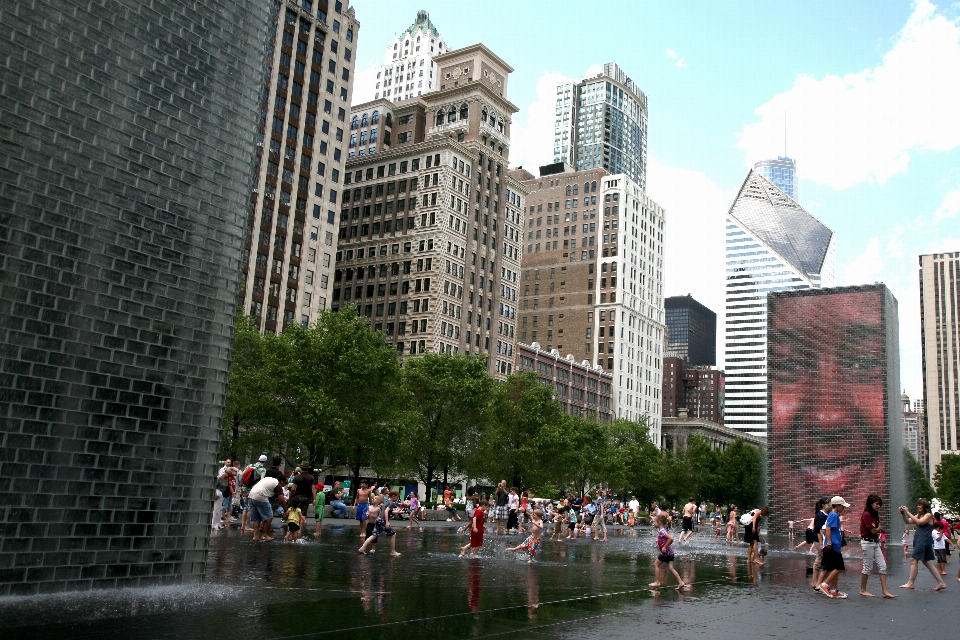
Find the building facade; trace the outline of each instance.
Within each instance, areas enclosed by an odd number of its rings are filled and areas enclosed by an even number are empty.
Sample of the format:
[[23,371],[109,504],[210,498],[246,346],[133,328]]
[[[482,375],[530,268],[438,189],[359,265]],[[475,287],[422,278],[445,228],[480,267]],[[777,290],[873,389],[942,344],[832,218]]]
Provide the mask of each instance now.
[[923,451],[919,435],[921,426],[920,421],[920,416],[915,412],[911,406],[909,397],[904,390],[901,396],[901,403],[903,431],[903,446],[920,462]]
[[703,418],[688,417],[683,410],[677,417],[664,417],[662,423],[661,448],[669,451],[676,452],[687,448],[689,437],[695,434],[705,439],[710,445],[711,449],[722,451],[739,439],[751,445],[761,449],[765,448],[766,439],[748,434],[743,432]]
[[592,365],[587,359],[577,362],[571,354],[563,358],[555,348],[545,352],[536,341],[531,345],[517,342],[517,351],[516,368],[518,372],[536,372],[540,377],[541,383],[553,389],[555,399],[561,403],[566,414],[587,418],[594,418],[603,423],[611,422],[614,418],[613,403],[612,375],[596,365]]
[[725,379],[724,372],[704,366],[696,366],[679,358],[669,356],[664,358],[662,396],[662,417],[678,417],[682,413],[692,418],[703,419],[722,424],[725,392]]
[[[499,378],[511,374],[514,367],[525,187],[507,174],[511,116],[518,109],[506,99],[507,79],[512,68],[482,45],[474,45],[435,57],[441,86],[435,91],[391,107],[379,103],[393,123],[391,148],[348,159],[339,211],[339,235],[331,305],[337,310],[353,305],[403,353],[414,355],[428,351],[487,355],[491,374]],[[353,115],[372,114],[373,102],[356,106]]]
[[433,90],[437,86],[436,67],[433,58],[448,51],[442,36],[430,19],[428,12],[420,10],[417,14],[416,21],[386,46],[385,63],[378,69],[374,91],[374,98],[397,102],[413,98]]
[[307,324],[315,320],[319,311],[328,308],[337,238],[337,213],[346,157],[346,139],[359,25],[353,9],[343,2],[304,2],[283,4],[267,66],[270,72],[262,90],[256,185],[251,196],[255,211],[248,222],[253,231],[248,240],[243,276],[242,306],[258,323],[261,330],[278,332],[291,323]]
[[926,445],[929,451],[928,472],[931,479],[943,456],[960,452],[960,419],[957,414],[960,410],[960,310],[957,305],[960,298],[960,252],[920,255],[921,331],[922,347],[924,426]]
[[601,74],[575,82],[562,84],[557,87],[556,115],[554,149],[554,162],[566,162],[577,171],[602,168],[613,174],[625,174],[644,192],[646,183],[648,105],[646,96],[616,63],[606,63]]
[[689,296],[686,296],[673,296],[665,299],[665,315],[668,332],[668,355],[682,359],[694,366],[716,366],[716,328],[717,314]]
[[[773,292],[768,295],[768,368],[769,425],[768,446],[771,530],[786,530],[788,521],[808,512],[821,496],[841,495],[852,504],[865,504],[868,494],[878,494],[886,504],[905,505],[905,491],[899,356],[899,325],[897,300],[883,284]],[[895,510],[887,510],[881,514],[885,528],[894,525]]]
[[40,0],[4,4],[0,48],[5,63],[0,86],[0,137],[3,141],[0,218],[0,480],[3,497],[0,519],[5,538],[0,554],[1,596],[198,582],[204,577],[220,440],[245,231],[249,222],[255,140],[264,71],[264,52],[272,35],[277,5],[256,0],[128,0],[118,11],[116,3],[99,0],[78,3]]
[[754,170],[773,184],[784,193],[796,201],[798,200],[798,185],[796,173],[796,164],[793,159],[786,157],[778,157],[777,159],[765,160],[755,163]]
[[726,217],[725,369],[726,375],[726,398],[724,424],[764,437],[767,430],[767,366],[766,361],[767,295],[771,292],[833,286],[834,281],[835,255],[833,232],[762,176],[750,170]]
[[614,376],[614,415],[636,421],[646,416],[659,443],[664,327],[663,290],[663,240],[665,212],[626,175],[608,175],[602,168],[583,171],[552,173],[524,180],[527,195],[519,324],[520,340],[538,343],[601,367]]

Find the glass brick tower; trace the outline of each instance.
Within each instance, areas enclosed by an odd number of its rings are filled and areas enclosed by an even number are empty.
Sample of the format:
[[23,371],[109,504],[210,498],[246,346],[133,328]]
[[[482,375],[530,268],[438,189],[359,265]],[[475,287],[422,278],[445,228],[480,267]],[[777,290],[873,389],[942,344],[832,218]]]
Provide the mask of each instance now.
[[565,162],[578,171],[602,167],[612,174],[624,173],[645,192],[648,105],[646,96],[616,63],[606,63],[601,74],[575,82],[557,86],[556,118],[554,148],[554,162]]
[[767,428],[766,297],[769,292],[834,286],[835,254],[833,231],[757,172],[750,170],[726,217],[726,281],[725,336],[726,401],[724,419],[727,426],[765,437]]
[[127,0],[121,4],[105,1],[36,0],[4,4],[0,24],[0,55],[5,61],[0,80],[0,192],[0,466],[0,524],[5,535],[0,557],[0,595],[181,583],[203,579],[223,414],[244,237],[248,223],[259,96],[263,84],[265,53],[277,5],[259,0]]
[[788,157],[779,157],[774,160],[765,160],[758,162],[754,165],[754,169],[778,188],[793,199],[798,201],[798,186],[796,174],[796,162],[792,159]]

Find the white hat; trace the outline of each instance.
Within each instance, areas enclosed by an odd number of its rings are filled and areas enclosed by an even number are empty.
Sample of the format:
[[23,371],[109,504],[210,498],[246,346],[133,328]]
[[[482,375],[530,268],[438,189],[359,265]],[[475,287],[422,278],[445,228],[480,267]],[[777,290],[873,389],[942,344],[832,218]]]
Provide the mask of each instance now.
[[845,501],[842,497],[838,496],[834,496],[831,500],[831,505],[841,505],[845,507],[850,507],[851,505]]
[[259,462],[265,463],[268,460],[266,455],[261,455],[259,458]]

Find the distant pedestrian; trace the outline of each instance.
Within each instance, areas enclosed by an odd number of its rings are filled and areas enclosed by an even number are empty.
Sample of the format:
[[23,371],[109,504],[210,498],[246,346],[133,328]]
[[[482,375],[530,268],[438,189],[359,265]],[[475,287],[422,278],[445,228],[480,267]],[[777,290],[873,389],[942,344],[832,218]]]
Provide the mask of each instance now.
[[355,518],[359,521],[360,527],[360,538],[366,540],[367,536],[366,531],[367,515],[367,511],[370,505],[370,499],[371,491],[365,482],[361,482],[356,494],[354,504],[356,511]]
[[348,518],[348,510],[343,500],[344,494],[340,481],[335,481],[330,492],[330,504],[333,508],[332,515],[335,518]]
[[765,564],[760,559],[759,548],[759,544],[762,538],[759,528],[760,518],[765,517],[769,515],[769,507],[765,507],[752,510],[743,515],[740,520],[744,527],[744,542],[749,543],[748,558],[747,562],[761,565]]
[[905,528],[903,532],[902,539],[903,553],[903,557],[906,558],[909,556],[910,536],[909,529]]
[[595,495],[596,514],[593,520],[593,525],[594,541],[599,541],[602,531],[602,541],[608,541],[605,517],[604,500],[603,495],[598,488]]
[[648,586],[655,587],[663,587],[668,585],[668,572],[672,573],[678,581],[677,590],[683,589],[686,585],[681,577],[674,567],[675,553],[672,547],[673,539],[668,528],[669,520],[663,513],[655,517],[655,524],[658,529],[656,542],[659,553],[654,565],[656,576],[655,581]]
[[932,589],[936,591],[943,590],[947,587],[940,574],[934,565],[935,556],[933,551],[932,524],[933,517],[930,511],[929,503],[926,499],[922,498],[917,501],[917,515],[912,514],[906,506],[900,506],[900,514],[906,524],[916,524],[913,543],[913,551],[911,555],[911,566],[909,580],[900,588],[914,589],[920,563],[924,564],[937,581],[937,586]]
[[325,514],[326,496],[323,483],[318,483],[314,486],[315,498],[314,504],[315,526],[314,536],[318,538],[320,537],[323,520]]
[[408,497],[409,505],[409,523],[406,529],[413,529],[415,524],[418,529],[422,528],[419,519],[421,507],[417,492],[410,492]]
[[486,519],[488,507],[485,503],[481,503],[475,510],[471,525],[470,542],[461,548],[460,556],[463,557],[468,548],[471,550],[471,556],[475,557],[478,549],[483,546],[483,539],[485,530],[484,526]]
[[506,480],[501,480],[497,488],[494,496],[495,504],[493,516],[494,524],[494,535],[499,534],[502,526],[503,534],[507,534],[507,522],[509,513],[508,506],[509,494],[506,487]]

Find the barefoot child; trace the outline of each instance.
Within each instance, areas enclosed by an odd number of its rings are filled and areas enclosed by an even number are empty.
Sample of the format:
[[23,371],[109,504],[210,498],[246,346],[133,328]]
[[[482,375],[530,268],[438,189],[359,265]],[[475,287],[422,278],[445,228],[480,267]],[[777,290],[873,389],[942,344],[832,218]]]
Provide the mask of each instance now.
[[373,528],[371,534],[357,551],[362,554],[367,554],[366,548],[371,544],[378,540],[379,535],[383,534],[388,537],[390,544],[390,555],[395,557],[402,555],[395,550],[396,534],[389,522],[390,512],[390,508],[383,508],[383,496],[376,496],[368,508],[368,522],[373,521]]
[[489,507],[486,502],[481,502],[475,510],[471,525],[470,542],[461,549],[460,556],[463,557],[467,549],[471,549],[471,557],[476,557],[477,549],[481,548],[483,543],[483,537],[485,530],[484,525]]
[[365,482],[362,482],[357,491],[354,504],[356,511],[355,518],[359,521],[360,527],[360,538],[364,540],[367,536],[366,532],[367,512],[370,505],[370,500],[371,490]]
[[902,536],[903,556],[905,558],[907,558],[909,554],[908,552],[910,540],[909,529],[905,529]]
[[413,529],[415,524],[419,530],[422,527],[418,518],[420,509],[420,503],[416,492],[411,492],[408,497],[409,503],[409,525],[405,528],[409,529]]
[[668,528],[668,520],[666,516],[662,514],[655,517],[655,523],[658,528],[657,545],[659,550],[659,554],[655,564],[656,578],[655,582],[650,584],[651,587],[660,587],[667,586],[668,577],[667,571],[671,572],[678,580],[678,585],[675,590],[681,590],[686,585],[674,567],[673,564],[675,557],[674,551],[672,548],[673,538],[670,534]]
[[285,541],[294,541],[300,538],[301,534],[301,528],[305,523],[305,519],[302,514],[302,502],[301,498],[294,498],[283,515],[282,520],[287,526],[288,530],[284,538]]
[[541,512],[536,509],[531,516],[530,527],[530,535],[519,545],[515,547],[506,549],[507,551],[514,552],[521,550],[526,550],[529,555],[528,564],[532,564],[536,553],[540,548],[540,537],[543,527]]

